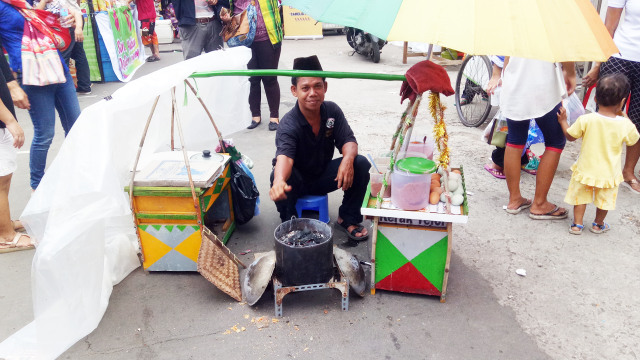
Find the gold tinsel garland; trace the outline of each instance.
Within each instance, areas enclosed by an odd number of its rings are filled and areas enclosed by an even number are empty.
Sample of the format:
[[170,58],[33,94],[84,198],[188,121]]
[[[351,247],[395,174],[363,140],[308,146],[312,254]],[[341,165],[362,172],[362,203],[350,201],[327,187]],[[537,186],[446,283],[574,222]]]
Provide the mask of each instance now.
[[440,101],[439,93],[435,92],[431,92],[429,96],[429,110],[435,122],[433,129],[434,138],[439,152],[438,161],[438,166],[444,169],[448,168],[450,160],[449,155],[448,136],[444,119],[444,111],[446,108]]

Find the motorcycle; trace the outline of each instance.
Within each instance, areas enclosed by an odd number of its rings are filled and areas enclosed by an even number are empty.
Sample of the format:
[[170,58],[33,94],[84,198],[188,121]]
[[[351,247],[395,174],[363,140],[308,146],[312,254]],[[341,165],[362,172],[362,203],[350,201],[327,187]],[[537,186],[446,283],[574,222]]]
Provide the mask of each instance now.
[[346,27],[346,35],[349,45],[354,49],[354,53],[356,52],[367,57],[371,58],[374,63],[378,63],[380,60],[380,55],[382,47],[387,43],[385,40],[379,38],[374,35],[352,27]]

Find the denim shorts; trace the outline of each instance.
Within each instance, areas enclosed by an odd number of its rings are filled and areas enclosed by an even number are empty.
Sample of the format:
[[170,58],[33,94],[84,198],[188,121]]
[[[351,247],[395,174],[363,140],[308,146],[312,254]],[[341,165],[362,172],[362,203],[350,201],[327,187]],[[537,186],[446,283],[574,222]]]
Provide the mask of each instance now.
[[[545,115],[534,119],[543,134],[546,149],[553,151],[560,152],[564,149],[566,143],[566,139],[558,120],[557,114],[561,106],[561,102]],[[530,121],[524,121],[507,119],[508,130],[506,146],[523,149],[527,141]]]

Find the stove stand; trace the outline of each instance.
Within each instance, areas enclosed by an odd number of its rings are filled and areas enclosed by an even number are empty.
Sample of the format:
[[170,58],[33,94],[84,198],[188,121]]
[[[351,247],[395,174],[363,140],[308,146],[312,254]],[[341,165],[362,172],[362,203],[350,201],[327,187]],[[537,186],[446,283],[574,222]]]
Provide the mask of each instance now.
[[283,299],[285,295],[294,292],[316,290],[327,289],[331,288],[339,290],[342,295],[342,310],[347,312],[349,305],[349,281],[336,267],[335,269],[336,274],[328,283],[322,283],[293,286],[283,286],[276,276],[273,277],[274,296],[275,304],[275,315],[279,317],[283,316]]

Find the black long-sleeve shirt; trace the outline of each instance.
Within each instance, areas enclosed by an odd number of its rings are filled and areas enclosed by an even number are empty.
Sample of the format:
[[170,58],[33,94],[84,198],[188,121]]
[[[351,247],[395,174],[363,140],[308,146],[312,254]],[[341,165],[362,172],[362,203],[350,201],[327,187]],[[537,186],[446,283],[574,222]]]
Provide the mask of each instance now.
[[[0,99],[13,115],[15,118],[15,111],[12,100],[10,92],[6,83],[14,80],[13,74],[4,54],[2,50],[2,44],[0,41]],[[0,128],[4,128],[6,127],[4,123],[0,121]]]

